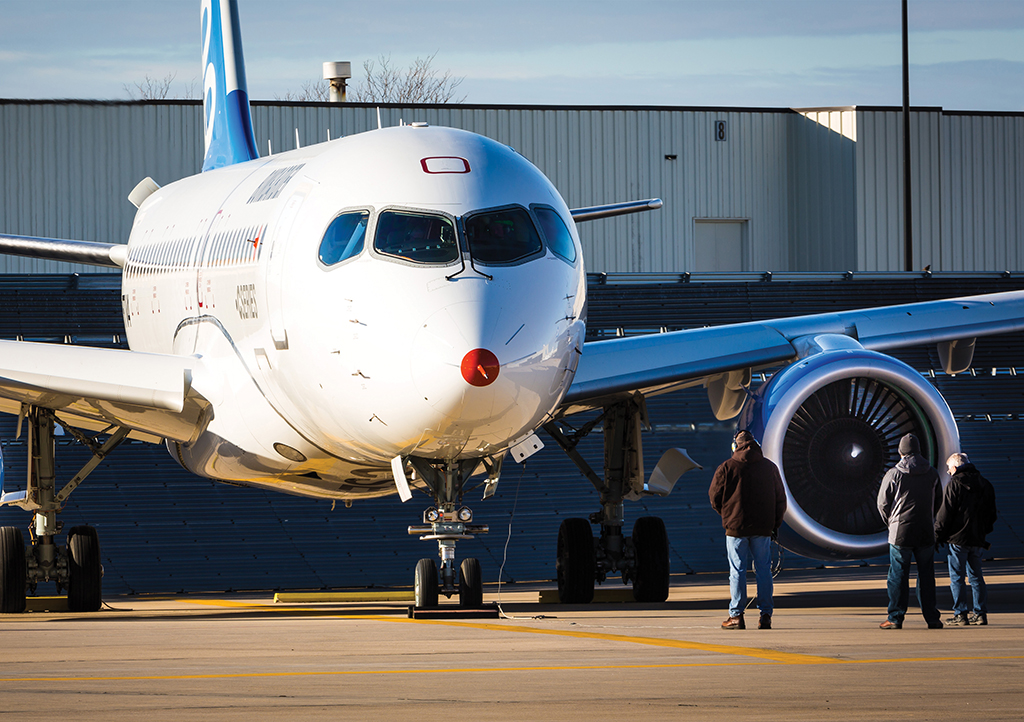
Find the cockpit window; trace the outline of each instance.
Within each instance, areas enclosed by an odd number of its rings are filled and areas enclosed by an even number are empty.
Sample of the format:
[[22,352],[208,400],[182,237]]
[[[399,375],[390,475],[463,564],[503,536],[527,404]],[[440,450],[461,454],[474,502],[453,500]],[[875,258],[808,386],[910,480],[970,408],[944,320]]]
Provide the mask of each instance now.
[[444,264],[452,262],[460,257],[454,225],[447,217],[396,211],[386,211],[381,213],[378,219],[374,248],[380,253],[415,262],[433,264]]
[[319,247],[319,259],[325,266],[331,266],[358,255],[363,248],[369,213],[365,211],[343,213],[333,220],[327,229]]
[[533,207],[536,214],[546,241],[552,252],[571,263],[575,263],[576,255],[576,249],[571,235],[562,218],[552,209],[544,207]]
[[529,213],[524,208],[510,208],[501,210],[477,214],[465,220],[465,229],[471,255],[474,261],[483,264],[503,264],[517,261],[540,252],[542,248],[540,237]]

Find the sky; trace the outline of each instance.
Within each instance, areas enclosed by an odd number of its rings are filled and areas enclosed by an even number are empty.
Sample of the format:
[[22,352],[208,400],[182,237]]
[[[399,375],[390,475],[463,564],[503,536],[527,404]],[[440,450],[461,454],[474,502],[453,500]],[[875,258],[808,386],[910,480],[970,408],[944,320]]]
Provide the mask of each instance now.
[[[899,106],[902,102],[900,0],[515,0],[350,1],[344,0],[239,0],[249,96],[255,100],[286,98],[310,82],[319,83],[323,61],[352,61],[353,83],[359,83],[364,61],[386,56],[401,67],[433,54],[433,67],[463,79],[455,94],[469,104],[622,105],[761,107]],[[137,83],[172,76],[170,97],[198,97],[200,70],[199,0],[0,0],[0,98],[127,99]],[[952,110],[1024,111],[1024,0],[908,0],[911,104]]]

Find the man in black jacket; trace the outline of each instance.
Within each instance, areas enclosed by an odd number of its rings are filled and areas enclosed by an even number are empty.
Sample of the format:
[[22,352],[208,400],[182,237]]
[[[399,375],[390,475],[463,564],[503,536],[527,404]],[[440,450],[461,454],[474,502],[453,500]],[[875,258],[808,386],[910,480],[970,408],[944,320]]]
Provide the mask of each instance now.
[[731,600],[728,619],[722,623],[722,629],[745,629],[743,613],[748,601],[746,586],[746,570],[749,557],[753,557],[757,588],[757,601],[760,612],[758,629],[770,629],[773,610],[773,583],[770,565],[770,539],[780,528],[787,506],[785,492],[777,466],[763,456],[761,448],[748,431],[740,430],[734,436],[732,457],[718,467],[708,493],[711,505],[722,517],[729,563]]
[[921,454],[919,440],[912,434],[906,434],[899,442],[900,461],[883,477],[877,498],[877,507],[889,530],[890,564],[887,586],[889,599],[888,618],[879,625],[883,629],[901,629],[909,602],[909,581],[911,556],[916,561],[918,578],[916,590],[919,604],[929,629],[938,629],[943,627],[936,603],[934,568],[934,519],[942,498],[938,473]]
[[[954,616],[947,620],[947,624],[965,626],[969,624],[987,625],[987,592],[981,566],[981,551],[990,547],[985,538],[992,531],[997,514],[994,490],[990,482],[982,476],[964,453],[954,453],[946,462],[951,478],[943,493],[942,504],[937,515],[935,525],[936,543],[949,543],[948,562]],[[968,595],[964,582],[965,565],[973,596],[973,614],[968,616],[969,606]]]

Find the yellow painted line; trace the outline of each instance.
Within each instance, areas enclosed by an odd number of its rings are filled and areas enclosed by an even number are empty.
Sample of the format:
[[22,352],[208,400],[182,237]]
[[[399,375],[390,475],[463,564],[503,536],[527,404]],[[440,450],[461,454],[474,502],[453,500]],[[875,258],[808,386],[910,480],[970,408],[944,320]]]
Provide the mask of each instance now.
[[889,664],[900,665],[910,662],[985,662],[997,660],[1024,660],[1024,653],[1004,656],[939,656],[917,657],[909,656],[902,659],[895,657],[891,660],[845,660],[844,663],[850,665],[880,665]]
[[26,612],[60,612],[69,611],[68,601],[66,596],[55,596],[51,597],[26,597]]
[[644,637],[580,631],[548,629],[524,626],[436,620],[428,620],[381,617],[385,621],[405,623],[438,624],[495,631],[547,635],[630,643],[652,646],[712,652],[722,654],[750,657],[789,664],[827,664],[840,663],[839,659],[765,649],[751,648],[728,645],[692,642],[684,640]]
[[[757,662],[697,662],[691,663],[611,665],[590,665],[483,667],[387,670],[383,669],[364,670],[298,671],[169,675],[101,676],[77,677],[73,676],[55,677],[22,677],[0,678],[0,683],[60,682],[170,681],[254,678],[317,677],[371,675],[408,675],[431,674],[534,672],[545,671],[609,671],[655,669],[669,669],[754,666]],[[903,664],[908,663],[1021,660],[1024,656],[993,656],[989,657],[964,657],[861,660],[833,660],[841,664],[869,663],[874,664]]]
[[413,591],[367,591],[353,592],[308,592],[278,593],[274,595],[274,603],[304,603],[327,602],[387,602],[391,601],[414,602],[415,596]]

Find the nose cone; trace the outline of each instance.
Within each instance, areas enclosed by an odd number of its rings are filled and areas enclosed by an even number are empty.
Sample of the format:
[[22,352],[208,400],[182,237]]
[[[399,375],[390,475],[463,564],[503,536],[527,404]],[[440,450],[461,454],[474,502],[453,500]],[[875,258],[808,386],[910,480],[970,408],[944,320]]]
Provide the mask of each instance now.
[[437,421],[417,453],[451,453],[457,446],[460,453],[485,453],[488,448],[505,446],[534,426],[557,402],[560,389],[554,379],[562,378],[569,341],[552,325],[538,323],[536,319],[521,317],[512,305],[497,306],[478,302],[464,302],[450,305],[432,314],[417,332],[412,345],[413,379],[419,395],[436,416]]
[[486,349],[478,348],[467,353],[461,362],[461,373],[466,382],[476,387],[486,387],[496,380],[500,371],[500,364],[494,353]]

